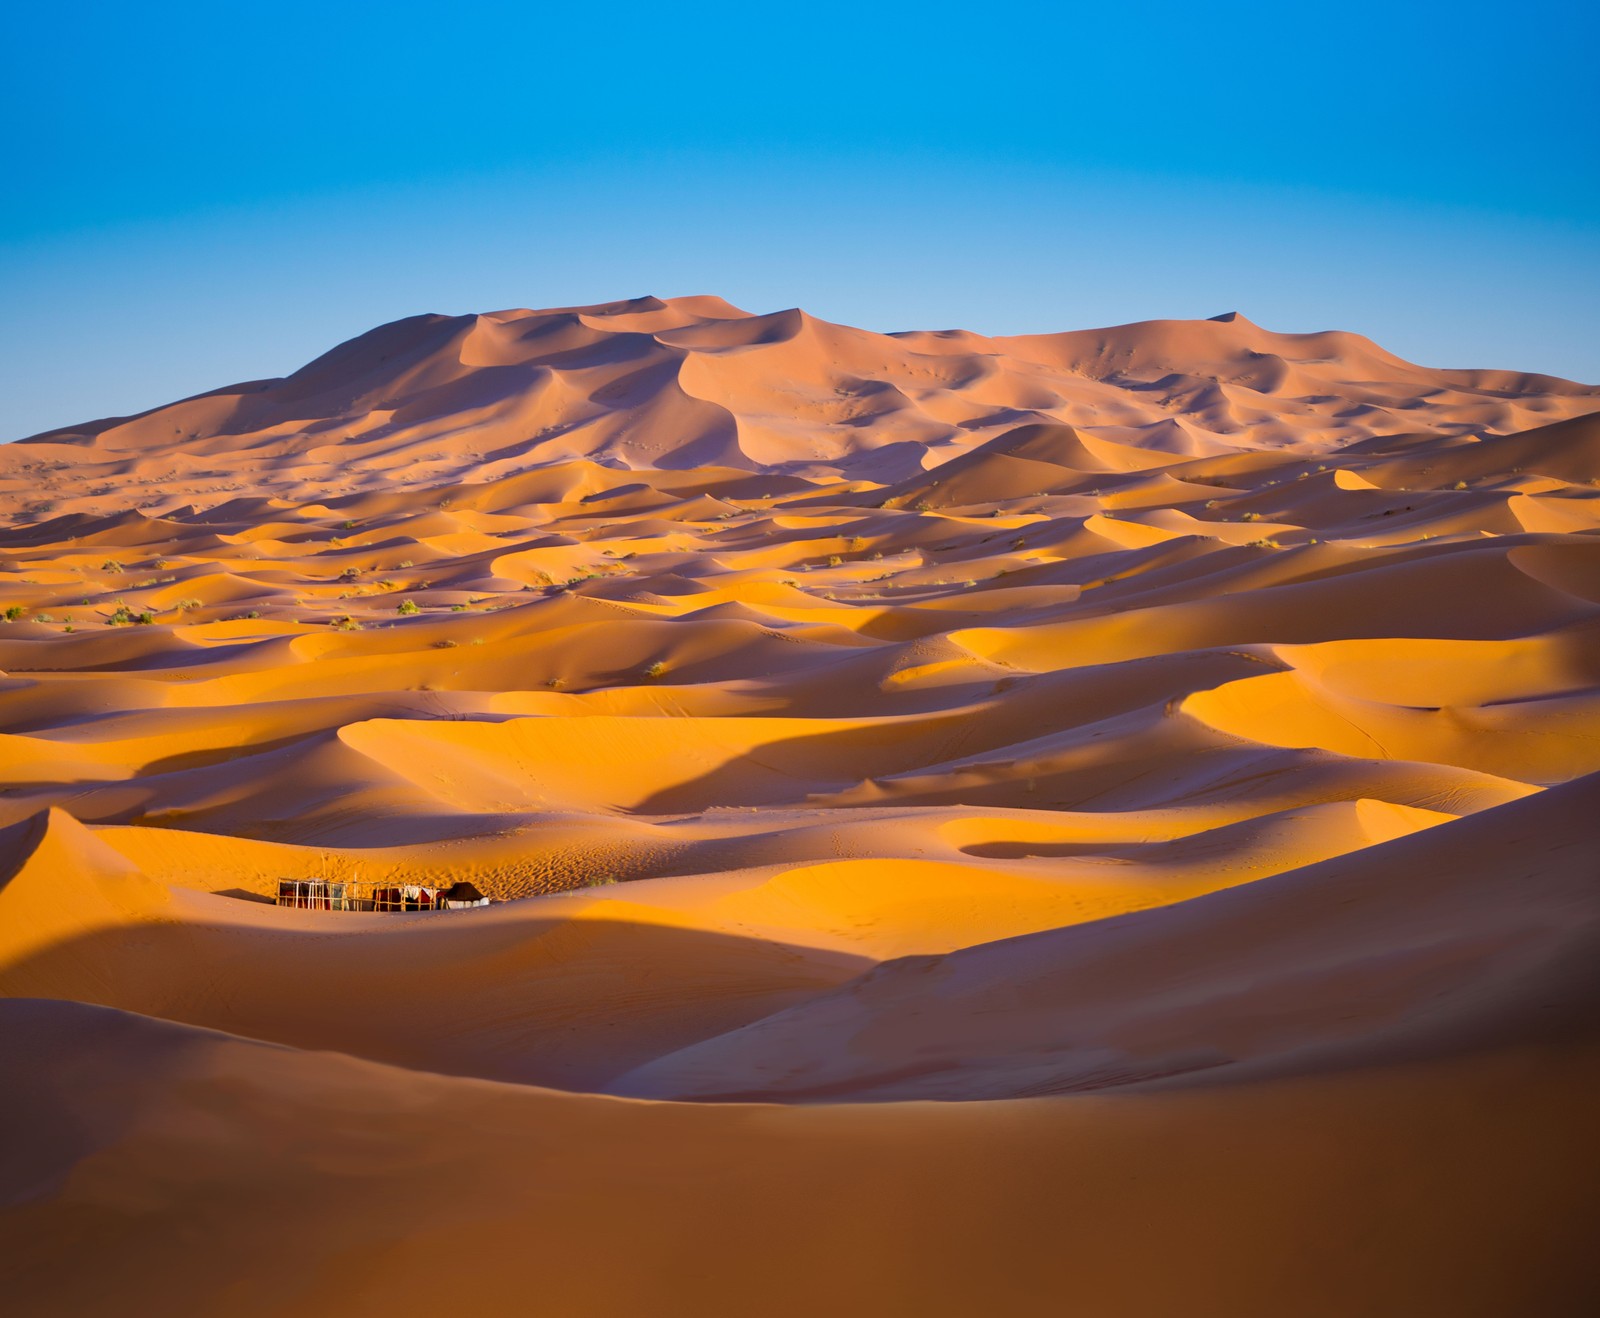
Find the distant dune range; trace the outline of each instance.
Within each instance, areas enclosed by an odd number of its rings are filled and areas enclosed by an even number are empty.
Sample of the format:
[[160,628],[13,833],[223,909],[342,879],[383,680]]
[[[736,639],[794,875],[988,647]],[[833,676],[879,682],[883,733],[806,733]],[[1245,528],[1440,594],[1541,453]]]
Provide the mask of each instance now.
[[[0,1146],[0,1289],[29,1314],[638,1314],[1569,1315],[1600,1307],[1592,1234],[1600,1193],[1600,387],[1514,372],[1423,369],[1349,333],[1274,334],[1236,316],[1004,339],[953,331],[884,335],[699,297],[398,321],[344,344],[295,373],[0,446]],[[503,904],[444,915],[321,914],[264,904],[282,876],[474,884]]]

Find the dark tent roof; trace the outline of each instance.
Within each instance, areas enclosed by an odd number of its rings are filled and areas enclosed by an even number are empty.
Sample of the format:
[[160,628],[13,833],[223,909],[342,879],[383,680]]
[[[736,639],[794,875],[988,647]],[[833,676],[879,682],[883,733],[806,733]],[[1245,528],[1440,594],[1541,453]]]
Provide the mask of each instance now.
[[453,901],[482,901],[484,896],[477,887],[466,881],[459,881],[449,888],[444,894],[447,899]]

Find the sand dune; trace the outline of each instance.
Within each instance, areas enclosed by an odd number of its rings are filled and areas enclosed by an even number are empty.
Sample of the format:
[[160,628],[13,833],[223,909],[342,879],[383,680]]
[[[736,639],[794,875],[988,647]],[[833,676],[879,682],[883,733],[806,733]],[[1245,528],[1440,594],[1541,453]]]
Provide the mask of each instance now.
[[[949,330],[884,335],[704,297],[396,321],[340,346],[295,373],[0,446],[0,987],[5,1213],[0,1283],[30,1314],[124,1313],[130,1292],[187,1313],[1037,1313],[1568,1314],[1600,1302],[1584,1226],[1593,1216],[1600,782],[1600,389],[1533,374],[1424,369],[1350,333],[1277,334],[1236,316],[1002,339]],[[477,886],[498,905],[442,915],[333,914],[269,902],[287,877]]]
[[828,995],[656,1061],[614,1084],[613,1091],[655,1097],[1007,1098],[1098,1089],[1209,1072],[1285,1073],[1398,1057],[1417,1058],[1555,1034],[1588,1037],[1600,1010],[1593,953],[1600,938],[1600,841],[1593,828],[1600,774],[1532,798],[1151,913],[988,943],[938,957],[899,960]]

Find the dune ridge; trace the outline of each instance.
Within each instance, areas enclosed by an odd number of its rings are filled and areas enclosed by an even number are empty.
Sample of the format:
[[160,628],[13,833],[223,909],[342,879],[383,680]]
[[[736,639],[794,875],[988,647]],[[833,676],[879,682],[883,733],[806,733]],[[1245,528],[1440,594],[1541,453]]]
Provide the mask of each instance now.
[[[395,321],[337,347],[295,373],[0,445],[0,1029],[12,1076],[0,1089],[0,1206],[28,1250],[0,1249],[0,1282],[34,1313],[112,1313],[135,1286],[182,1313],[526,1312],[528,1238],[551,1312],[607,1313],[1026,1312],[1073,1297],[1094,1314],[1305,1314],[1584,1313],[1600,1292],[1579,1224],[1594,1210],[1600,766],[1600,388],[1533,374],[1420,368],[1351,333],[1275,334],[1238,315],[1047,335],[882,334],[697,297]],[[283,877],[477,885],[496,906],[432,917],[281,910],[267,900]],[[451,1224],[482,1234],[484,1267],[452,1292],[414,1260]],[[286,1268],[250,1243],[278,1233],[305,1265]],[[69,1266],[91,1240],[102,1266]]]

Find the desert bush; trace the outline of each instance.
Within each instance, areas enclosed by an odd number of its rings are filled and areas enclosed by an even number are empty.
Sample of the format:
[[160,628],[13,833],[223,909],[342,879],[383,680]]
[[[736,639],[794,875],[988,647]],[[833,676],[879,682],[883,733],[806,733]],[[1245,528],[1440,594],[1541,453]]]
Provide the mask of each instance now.
[[452,639],[441,639],[433,642],[434,648],[457,648],[459,643]]
[[420,608],[412,599],[406,599],[397,606],[397,612],[402,615],[407,616],[417,614],[421,612]]
[[18,620],[24,615],[24,610],[22,606],[18,605],[7,606],[2,615],[6,623],[10,623]]
[[658,660],[648,665],[644,670],[644,674],[647,678],[654,679],[661,677],[667,672],[667,666],[665,662]]

